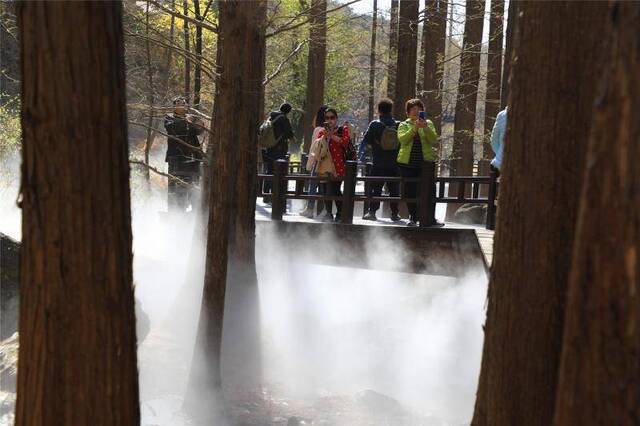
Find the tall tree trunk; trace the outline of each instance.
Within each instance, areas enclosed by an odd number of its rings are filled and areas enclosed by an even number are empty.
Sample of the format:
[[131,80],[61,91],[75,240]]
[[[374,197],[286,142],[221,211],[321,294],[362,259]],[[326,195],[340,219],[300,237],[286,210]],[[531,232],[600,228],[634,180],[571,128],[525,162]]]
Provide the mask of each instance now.
[[[187,100],[191,99],[191,61],[186,54],[184,57],[185,64],[184,75],[184,95]],[[190,40],[189,23],[187,19],[183,19],[183,23],[184,45],[184,49],[187,54],[190,50]],[[183,14],[187,17],[189,12],[188,5],[188,0],[183,0]]]
[[511,95],[500,192],[500,205],[489,288],[482,367],[473,425],[552,425],[563,329],[565,303],[580,188],[595,92],[602,61],[602,43],[607,6],[605,2],[526,2],[519,5],[524,16],[518,23],[514,54],[518,54],[518,61],[512,64]]
[[606,69],[593,116],[586,171],[580,205],[568,294],[562,357],[555,411],[555,425],[610,425],[630,426],[640,424],[640,307],[638,296],[640,292],[640,170],[636,165],[640,154],[640,123],[635,112],[640,108],[640,36],[640,4],[633,2],[614,2],[610,10],[613,37],[610,55],[605,61]]
[[[149,167],[150,153],[154,137],[153,125],[154,123],[154,94],[153,73],[153,69],[151,56],[150,37],[149,31],[150,27],[149,18],[149,8],[150,4],[147,0],[146,7],[145,32],[145,44],[147,60],[147,81],[148,85],[147,90],[147,100],[149,108],[148,112],[145,147],[144,152],[144,162]],[[145,177],[148,182],[150,178],[150,172],[149,168],[145,168]]]
[[373,0],[372,32],[371,39],[370,62],[369,88],[368,111],[368,121],[371,122],[374,116],[374,107],[376,63],[376,47],[377,25],[377,0]]
[[324,96],[326,58],[326,41],[327,29],[326,18],[327,0],[312,0],[311,6],[309,12],[311,15],[311,20],[307,76],[306,96],[303,119],[304,127],[304,152],[308,152],[311,142],[311,138],[313,130],[312,125],[316,112],[322,104]]
[[20,342],[15,425],[63,424],[68,425],[138,425],[140,421],[132,266],[127,128],[121,2],[23,2],[18,4],[22,67],[22,233],[20,315]]
[[398,41],[398,46],[394,106],[394,115],[399,119],[405,117],[404,104],[408,99],[415,97],[416,91],[416,77],[418,26],[419,4],[419,0],[401,0],[399,8]]
[[[477,96],[480,74],[480,58],[485,6],[485,0],[466,0],[466,15],[464,29],[463,49],[461,55],[460,72],[455,110],[454,133],[450,170],[450,175],[467,176],[473,175],[474,153],[474,139]],[[447,207],[447,220],[451,220],[455,212],[461,204],[449,203]],[[457,185],[449,185],[449,194],[457,193]],[[467,193],[471,194],[469,187]]]
[[[211,145],[213,164],[209,171],[209,187],[213,196],[209,197],[209,215],[205,279],[196,346],[190,377],[189,394],[186,403],[188,409],[193,411],[197,402],[218,397],[221,386],[221,349],[223,317],[225,320],[225,346],[227,341],[227,326],[242,327],[246,325],[237,315],[243,315],[245,320],[255,313],[234,307],[227,310],[227,315],[236,315],[230,319],[225,316],[225,296],[228,290],[239,294],[237,302],[245,305],[248,293],[257,291],[257,280],[255,266],[255,198],[257,162],[256,153],[259,100],[263,93],[265,41],[266,0],[252,1],[249,8],[246,1],[220,1],[219,22],[218,69],[220,73],[217,86],[212,141]],[[231,115],[246,124],[239,127],[221,125]],[[240,357],[243,348],[234,347],[236,357]],[[212,405],[208,403],[198,409],[205,410]],[[203,414],[216,416],[216,412]],[[234,343],[232,335],[229,342]]]
[[[165,50],[165,54],[166,60],[162,70],[163,79],[161,84],[161,90],[163,90],[162,96],[161,103],[166,102],[168,98],[170,98],[169,94],[170,92],[170,84],[171,68],[173,56],[173,48],[168,46]],[[170,19],[169,40],[169,45],[173,46],[175,35],[175,16],[171,15]],[[172,11],[175,9],[175,0],[171,0],[170,7]]]
[[[195,50],[196,60],[194,70],[194,85],[193,104],[196,109],[200,109],[201,96],[202,62],[202,26],[196,26],[195,41]],[[203,21],[204,19],[200,11],[200,0],[193,0],[195,17],[198,21]]]
[[429,117],[433,122],[439,136],[441,134],[442,96],[442,86],[446,40],[446,24],[448,5],[446,0],[428,0],[426,15],[427,19],[423,28],[424,34],[423,41],[426,45],[423,60],[424,65],[422,79],[422,83],[424,94],[425,107]]
[[398,54],[398,20],[399,0],[391,0],[390,16],[389,45],[389,53],[387,75],[387,97],[394,99],[396,91],[397,56]]
[[518,19],[518,9],[519,1],[515,0],[509,0],[506,35],[505,50],[501,87],[501,108],[503,109],[507,106],[509,90],[509,79],[512,60],[512,55],[515,29]]
[[[502,64],[503,32],[504,6],[504,0],[491,0],[490,9],[490,22],[488,51],[487,74],[487,82],[485,108],[483,151],[482,159],[492,159],[494,155],[489,141],[491,132],[500,107],[500,99]],[[486,168],[482,171],[485,176],[488,171],[488,164],[486,164]]]

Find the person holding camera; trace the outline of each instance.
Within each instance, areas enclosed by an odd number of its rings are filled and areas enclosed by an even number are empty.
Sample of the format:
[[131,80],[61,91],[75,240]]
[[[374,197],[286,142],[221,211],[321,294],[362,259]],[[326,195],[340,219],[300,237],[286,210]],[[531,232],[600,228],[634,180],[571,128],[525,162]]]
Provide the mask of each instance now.
[[[327,149],[327,154],[317,170],[319,176],[336,177],[344,177],[350,139],[348,125],[338,126],[338,116],[337,111],[333,108],[328,108],[324,114],[325,122],[323,128],[318,134],[318,139],[316,142],[317,150],[321,151],[324,145]],[[322,184],[323,191],[325,195],[336,196],[342,195],[340,188],[342,182],[338,181],[328,181]],[[332,212],[333,200],[325,200],[325,213],[323,217],[323,221],[330,221],[334,220]],[[339,222],[342,208],[342,203],[336,200],[336,213],[335,220]],[[330,159],[330,164],[327,163],[327,159]]]
[[[398,126],[398,134],[399,149],[397,158],[398,174],[403,177],[416,178],[420,176],[423,161],[436,161],[436,153],[434,146],[438,136],[432,121],[425,118],[424,105],[420,99],[411,99],[406,102],[405,108],[408,118]],[[417,226],[417,205],[414,201],[407,204],[410,215],[408,226]],[[418,190],[418,182],[407,182],[405,186],[405,193],[408,198],[416,198]],[[431,212],[431,222],[427,226],[440,226],[444,225],[435,220],[434,212]],[[435,196],[435,183],[432,192]]]
[[184,97],[179,96],[173,99],[173,113],[165,115],[164,126],[168,135],[166,156],[165,160],[168,164],[168,174],[180,180],[169,178],[168,185],[168,211],[173,212],[184,212],[190,204],[194,205],[188,184],[196,183],[200,176],[200,167],[203,157],[198,137],[204,130],[204,122],[199,118],[188,113],[188,103]]

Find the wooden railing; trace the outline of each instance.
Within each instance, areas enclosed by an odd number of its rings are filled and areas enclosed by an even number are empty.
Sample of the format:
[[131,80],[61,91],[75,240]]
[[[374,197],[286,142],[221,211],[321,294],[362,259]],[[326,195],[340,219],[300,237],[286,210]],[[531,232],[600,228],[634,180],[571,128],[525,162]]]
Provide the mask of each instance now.
[[[291,173],[290,164],[285,160],[276,160],[274,164],[274,175],[258,174],[258,197],[271,197],[272,203],[271,220],[281,220],[285,212],[287,200],[342,201],[341,223],[349,224],[353,223],[354,203],[359,202],[417,202],[417,214],[420,227],[428,227],[432,220],[430,216],[434,207],[431,203],[458,203],[487,204],[486,229],[495,228],[496,200],[498,185],[496,172],[491,171],[489,176],[459,176],[435,177],[435,163],[427,161],[423,162],[420,176],[416,178],[369,176],[358,175],[358,169],[365,167],[354,161],[346,161],[345,176],[339,178],[312,176],[300,173]],[[344,182],[343,195],[329,195],[323,194],[311,195],[305,191],[305,183],[314,182],[329,182],[327,181]],[[385,196],[369,196],[369,189],[372,182],[397,182],[400,186],[400,197]],[[405,183],[418,182],[418,198],[409,198],[405,196]],[[446,184],[455,184],[457,188],[456,194],[445,194]],[[265,181],[272,181],[272,193],[263,193],[262,188]],[[488,185],[487,198],[480,196],[480,185]],[[364,182],[364,193],[356,193],[357,181]],[[289,190],[289,182],[295,182],[295,190]],[[434,195],[431,189],[434,183],[439,187]]]

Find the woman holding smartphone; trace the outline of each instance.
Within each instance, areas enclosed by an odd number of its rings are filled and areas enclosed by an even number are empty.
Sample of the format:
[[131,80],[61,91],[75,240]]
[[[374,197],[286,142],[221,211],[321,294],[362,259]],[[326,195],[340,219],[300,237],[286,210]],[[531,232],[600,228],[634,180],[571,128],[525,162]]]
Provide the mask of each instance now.
[[[397,159],[398,167],[398,174],[403,177],[415,178],[420,176],[423,161],[435,161],[436,157],[434,146],[438,136],[433,123],[425,118],[424,105],[420,99],[412,99],[407,101],[405,107],[408,119],[399,124],[398,131],[399,150]],[[407,203],[410,216],[408,226],[417,226],[417,206],[415,202]],[[418,182],[405,183],[405,193],[408,198],[416,198],[417,194]],[[442,225],[434,220],[428,226]]]

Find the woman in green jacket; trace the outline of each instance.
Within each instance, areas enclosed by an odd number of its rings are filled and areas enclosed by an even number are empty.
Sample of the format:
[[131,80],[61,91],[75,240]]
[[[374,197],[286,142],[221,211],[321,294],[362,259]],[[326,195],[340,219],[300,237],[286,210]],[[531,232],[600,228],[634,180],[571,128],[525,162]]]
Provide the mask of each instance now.
[[[432,122],[419,115],[424,111],[424,105],[420,99],[412,99],[406,102],[406,113],[408,118],[398,126],[399,153],[397,158],[398,168],[398,174],[403,177],[415,178],[420,176],[423,161],[436,161],[434,146],[438,136]],[[417,203],[406,203],[411,217],[408,226],[417,226]],[[417,182],[405,183],[405,193],[408,198],[416,198],[418,186]],[[429,226],[442,225],[433,219]]]

